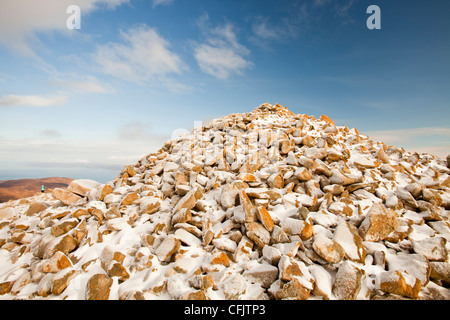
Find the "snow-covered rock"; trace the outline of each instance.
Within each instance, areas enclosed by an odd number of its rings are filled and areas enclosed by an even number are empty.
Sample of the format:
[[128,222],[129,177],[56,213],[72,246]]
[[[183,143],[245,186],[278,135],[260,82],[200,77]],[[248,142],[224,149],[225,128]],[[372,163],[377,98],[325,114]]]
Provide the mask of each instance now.
[[280,105],[263,104],[251,112],[234,114],[210,121],[184,135],[168,141],[159,150],[144,157],[135,164],[125,166],[115,180],[102,184],[86,179],[73,181],[68,189],[56,189],[51,193],[0,204],[0,299],[267,299],[449,299],[450,270],[449,257],[450,170],[447,162],[428,154],[411,153],[375,141],[346,126],[336,126],[330,118],[295,114]]

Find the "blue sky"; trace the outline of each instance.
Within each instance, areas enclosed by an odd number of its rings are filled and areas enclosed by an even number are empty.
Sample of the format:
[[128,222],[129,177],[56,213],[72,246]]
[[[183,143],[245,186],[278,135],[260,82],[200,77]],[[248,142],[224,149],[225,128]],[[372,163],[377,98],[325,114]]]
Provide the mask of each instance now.
[[[130,0],[2,0],[0,14],[0,180],[54,176],[89,178],[104,182],[114,179],[124,165],[134,163],[143,156],[158,149],[177,129],[191,129],[196,121],[203,121],[237,112],[248,112],[264,102],[281,103],[295,113],[330,116],[336,124],[354,127],[376,139],[405,149],[431,153],[443,157],[450,153],[450,37],[450,1],[313,0],[298,1]],[[74,4],[81,8],[81,30],[70,30],[66,27],[67,7]],[[381,10],[381,30],[368,30],[366,8],[377,4]]]

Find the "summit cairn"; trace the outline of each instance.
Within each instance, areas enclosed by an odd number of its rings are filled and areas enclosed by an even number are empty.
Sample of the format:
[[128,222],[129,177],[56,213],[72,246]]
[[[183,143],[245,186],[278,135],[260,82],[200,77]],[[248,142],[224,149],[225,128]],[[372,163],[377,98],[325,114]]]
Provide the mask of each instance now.
[[[316,117],[293,113],[283,106],[265,103],[248,113],[228,115],[195,128],[189,133],[167,141],[161,149],[124,168],[114,181],[102,185],[90,180],[75,180],[67,190],[9,202],[0,206],[0,294],[3,299],[270,299],[450,299],[450,273],[449,254],[450,172],[447,162],[432,155],[413,153],[377,142],[345,126],[338,126],[327,116]],[[37,203],[43,203],[39,210],[28,210]]]

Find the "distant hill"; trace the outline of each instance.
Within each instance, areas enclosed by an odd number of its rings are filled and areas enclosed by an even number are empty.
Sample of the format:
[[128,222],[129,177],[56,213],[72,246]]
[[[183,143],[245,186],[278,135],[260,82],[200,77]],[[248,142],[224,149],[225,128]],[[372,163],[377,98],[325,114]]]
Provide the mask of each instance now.
[[58,188],[66,188],[73,179],[69,178],[61,177],[47,177],[49,178],[35,179],[29,179],[7,180],[0,181],[0,202],[6,202],[9,200],[14,200],[32,196],[40,192],[41,185],[45,185],[45,192],[49,192],[51,189]]

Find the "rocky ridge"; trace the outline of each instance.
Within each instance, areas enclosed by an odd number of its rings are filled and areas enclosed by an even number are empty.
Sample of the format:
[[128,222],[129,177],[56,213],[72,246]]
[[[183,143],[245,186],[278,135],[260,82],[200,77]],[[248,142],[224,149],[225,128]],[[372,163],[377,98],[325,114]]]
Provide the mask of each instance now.
[[169,141],[158,151],[123,169],[115,180],[103,185],[91,180],[73,180],[67,189],[55,189],[51,195],[45,194],[0,205],[0,299],[323,299],[450,299],[450,266],[448,259],[450,232],[450,172],[448,163],[432,155],[412,153],[375,141],[346,126],[337,126],[326,115],[320,118],[294,113],[279,105],[264,104],[249,113],[233,114],[209,122],[185,135]]

